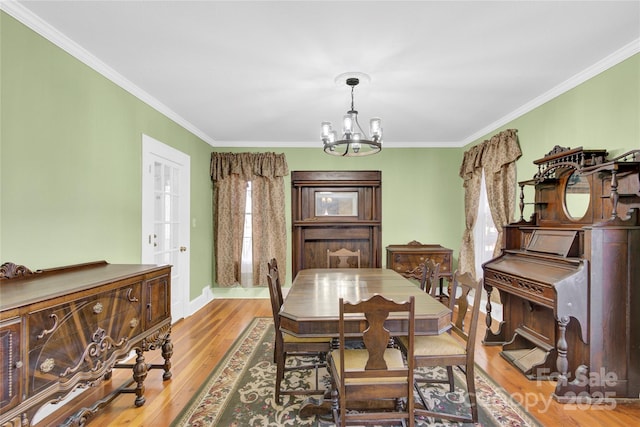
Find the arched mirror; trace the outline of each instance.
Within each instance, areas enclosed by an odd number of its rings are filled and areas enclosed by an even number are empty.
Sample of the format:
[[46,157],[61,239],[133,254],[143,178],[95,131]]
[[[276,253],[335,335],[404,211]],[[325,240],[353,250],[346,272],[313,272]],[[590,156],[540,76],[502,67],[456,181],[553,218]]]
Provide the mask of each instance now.
[[589,182],[585,176],[581,175],[578,171],[574,171],[567,181],[565,189],[565,209],[569,218],[576,220],[581,219],[586,213],[590,204],[590,191]]

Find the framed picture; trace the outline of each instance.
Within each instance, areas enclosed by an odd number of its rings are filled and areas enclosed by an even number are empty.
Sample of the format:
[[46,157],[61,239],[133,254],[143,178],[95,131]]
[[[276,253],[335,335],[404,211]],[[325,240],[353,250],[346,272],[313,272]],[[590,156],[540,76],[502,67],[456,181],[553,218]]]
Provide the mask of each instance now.
[[318,191],[320,192],[315,192],[315,217],[328,216],[358,216],[358,192]]

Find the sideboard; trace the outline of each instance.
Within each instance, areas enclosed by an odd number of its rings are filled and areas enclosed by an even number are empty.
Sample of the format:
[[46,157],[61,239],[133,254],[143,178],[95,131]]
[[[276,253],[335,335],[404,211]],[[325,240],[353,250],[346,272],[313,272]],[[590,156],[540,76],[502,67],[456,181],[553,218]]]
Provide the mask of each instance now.
[[[0,269],[0,426],[31,426],[35,413],[45,404],[58,402],[78,387],[97,385],[100,381],[110,379],[113,368],[132,369],[132,380],[97,402],[92,406],[68,417],[64,425],[84,425],[103,407],[121,393],[135,394],[134,405],[141,406],[145,403],[144,384],[148,369],[163,369],[163,380],[171,378],[171,358],[173,351],[170,335],[171,327],[170,266],[127,264],[110,264],[103,261],[44,270],[31,271],[26,267],[6,262]],[[164,360],[164,364],[154,365],[145,362],[144,352],[160,348]],[[134,364],[122,363],[133,350],[136,355]]]
[[410,278],[415,277],[413,273],[419,265],[429,259],[436,263],[440,263],[440,277],[452,278],[452,250],[437,244],[423,244],[415,240],[404,245],[390,245],[386,247],[386,265],[388,269],[394,270],[405,277]]

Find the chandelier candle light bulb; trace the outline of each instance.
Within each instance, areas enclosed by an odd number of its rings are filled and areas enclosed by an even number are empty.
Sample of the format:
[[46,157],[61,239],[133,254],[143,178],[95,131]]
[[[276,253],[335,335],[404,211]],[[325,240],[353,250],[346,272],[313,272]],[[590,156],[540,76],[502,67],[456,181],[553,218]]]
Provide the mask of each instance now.
[[346,80],[346,84],[351,87],[351,107],[343,118],[342,139],[338,140],[335,129],[333,131],[331,122],[321,122],[321,139],[323,143],[325,152],[329,154],[341,156],[362,156],[374,154],[380,152],[382,148],[382,127],[380,118],[371,118],[369,125],[369,132],[370,138],[366,136],[358,121],[358,112],[354,107],[354,89],[360,82],[359,78],[349,76]]

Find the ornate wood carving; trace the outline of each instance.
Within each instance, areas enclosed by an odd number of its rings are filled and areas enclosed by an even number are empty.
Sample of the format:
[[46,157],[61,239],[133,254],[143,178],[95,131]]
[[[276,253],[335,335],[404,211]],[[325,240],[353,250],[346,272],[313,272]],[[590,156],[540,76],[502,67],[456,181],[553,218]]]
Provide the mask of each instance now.
[[0,266],[0,280],[5,279],[10,279],[27,277],[36,274],[40,271],[33,272],[24,265],[18,265],[12,262],[6,262]]

